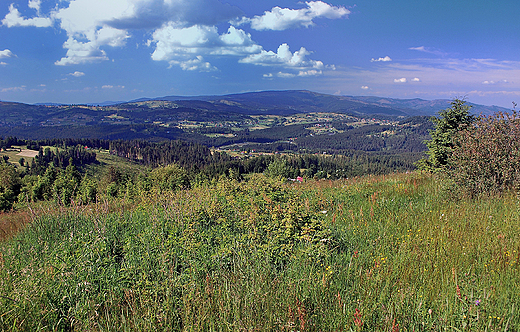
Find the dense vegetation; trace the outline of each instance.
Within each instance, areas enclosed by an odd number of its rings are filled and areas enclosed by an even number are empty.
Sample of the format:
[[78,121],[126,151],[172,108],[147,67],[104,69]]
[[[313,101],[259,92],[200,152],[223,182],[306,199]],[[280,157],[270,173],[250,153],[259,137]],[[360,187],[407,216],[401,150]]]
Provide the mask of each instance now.
[[159,330],[180,331],[293,330],[306,331],[443,330],[447,329],[500,331],[519,329],[520,321],[517,311],[520,292],[518,218],[517,199],[513,196],[475,200],[454,200],[447,196],[441,182],[428,174],[414,174],[286,184],[260,175],[241,182],[224,178],[213,184],[171,194],[149,194],[132,203],[122,200],[56,210],[51,207],[33,208],[33,220],[23,232],[1,246],[2,264],[0,283],[0,325],[3,330]]
[[[272,177],[293,178],[338,179],[367,174],[386,174],[398,171],[405,171],[414,169],[413,163],[422,155],[418,153],[402,153],[397,155],[389,153],[367,153],[360,151],[346,151],[341,155],[296,154],[280,156],[272,155],[245,155],[240,158],[232,158],[229,154],[212,150],[203,145],[180,141],[173,141],[158,143],[140,140],[127,141],[119,140],[113,141],[82,139],[59,139],[35,141],[28,141],[10,137],[0,140],[1,146],[5,149],[10,149],[18,144],[40,150],[32,161],[4,159],[0,171],[3,181],[0,191],[0,210],[9,211],[17,202],[23,205],[27,201],[53,200],[64,205],[70,205],[73,201],[85,203],[93,202],[104,197],[137,197],[149,191],[171,186],[165,183],[182,183],[182,188],[190,188],[196,184],[214,181],[223,176],[241,179],[248,174],[264,173],[272,163],[272,170],[278,164],[284,164],[275,172],[271,171]],[[119,164],[105,165],[97,161],[97,153],[107,148],[111,155],[121,157]],[[120,167],[127,164],[142,165],[129,170]],[[89,173],[93,166],[96,171]],[[157,176],[162,171],[165,175]]]

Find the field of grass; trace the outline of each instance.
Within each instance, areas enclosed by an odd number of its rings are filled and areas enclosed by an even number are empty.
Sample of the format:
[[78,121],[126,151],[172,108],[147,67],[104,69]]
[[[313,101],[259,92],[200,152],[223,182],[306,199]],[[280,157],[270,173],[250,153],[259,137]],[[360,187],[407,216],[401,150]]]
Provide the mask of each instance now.
[[411,173],[333,181],[314,181],[287,184],[258,175],[241,182],[224,179],[210,185],[176,193],[159,193],[140,198],[139,202],[107,201],[94,205],[59,208],[44,205],[32,210],[32,222],[10,239],[0,243],[0,330],[156,331],[518,331],[520,327],[520,254],[519,199],[514,195],[476,200],[454,199],[443,182],[427,174]]
[[[8,161],[21,169],[25,169],[25,167],[23,167],[19,164],[19,160],[22,158],[24,159],[25,163],[30,165],[34,157],[30,156],[36,151],[28,150],[27,151],[25,146],[14,146],[10,149],[6,150],[2,150],[0,153],[0,159],[4,156],[8,156],[9,157]],[[22,155],[19,154],[22,153]]]

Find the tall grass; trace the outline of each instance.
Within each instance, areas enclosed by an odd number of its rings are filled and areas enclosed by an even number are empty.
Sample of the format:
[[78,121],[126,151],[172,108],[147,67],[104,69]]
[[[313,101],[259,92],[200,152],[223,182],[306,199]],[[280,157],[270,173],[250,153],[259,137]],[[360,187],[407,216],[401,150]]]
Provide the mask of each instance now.
[[426,174],[413,173],[335,181],[311,181],[301,184],[284,184],[259,175],[241,183],[226,178],[213,186],[143,198],[137,206],[103,204],[65,209],[58,213],[41,213],[17,236],[1,244],[0,297],[0,325],[2,330],[33,330],[124,331],[147,330],[194,331],[413,331],[431,330],[514,331],[520,329],[519,299],[520,295],[519,261],[520,257],[519,202],[515,195],[475,200],[457,200],[450,197],[440,181]]

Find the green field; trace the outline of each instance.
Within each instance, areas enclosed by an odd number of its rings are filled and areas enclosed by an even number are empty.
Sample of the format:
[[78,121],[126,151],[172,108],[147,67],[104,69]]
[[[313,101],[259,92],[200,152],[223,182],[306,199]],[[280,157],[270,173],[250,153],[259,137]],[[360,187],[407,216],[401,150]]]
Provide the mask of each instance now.
[[0,329],[7,331],[69,330],[84,331],[457,331],[519,331],[520,280],[519,269],[520,252],[519,201],[516,195],[469,200],[452,198],[444,181],[428,174],[410,173],[377,177],[369,176],[345,180],[284,183],[257,174],[240,183],[225,177],[211,185],[173,193],[149,193],[133,203],[116,198],[92,205],[65,208],[48,204],[33,209],[31,223],[14,237],[1,243],[0,308]]

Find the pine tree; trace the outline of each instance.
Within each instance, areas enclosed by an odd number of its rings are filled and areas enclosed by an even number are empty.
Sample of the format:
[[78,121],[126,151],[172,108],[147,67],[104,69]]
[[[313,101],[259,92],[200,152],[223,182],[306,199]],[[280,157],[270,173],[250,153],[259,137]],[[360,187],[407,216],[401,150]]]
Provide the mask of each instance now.
[[453,139],[456,133],[464,129],[475,120],[474,116],[469,114],[471,106],[467,105],[465,100],[455,99],[451,103],[451,107],[444,110],[440,111],[438,117],[432,117],[431,120],[435,125],[435,129],[430,131],[431,139],[425,142],[429,150],[425,153],[429,156],[417,162],[417,168],[432,171],[437,171],[444,168],[448,164],[448,160],[453,150],[454,144]]

